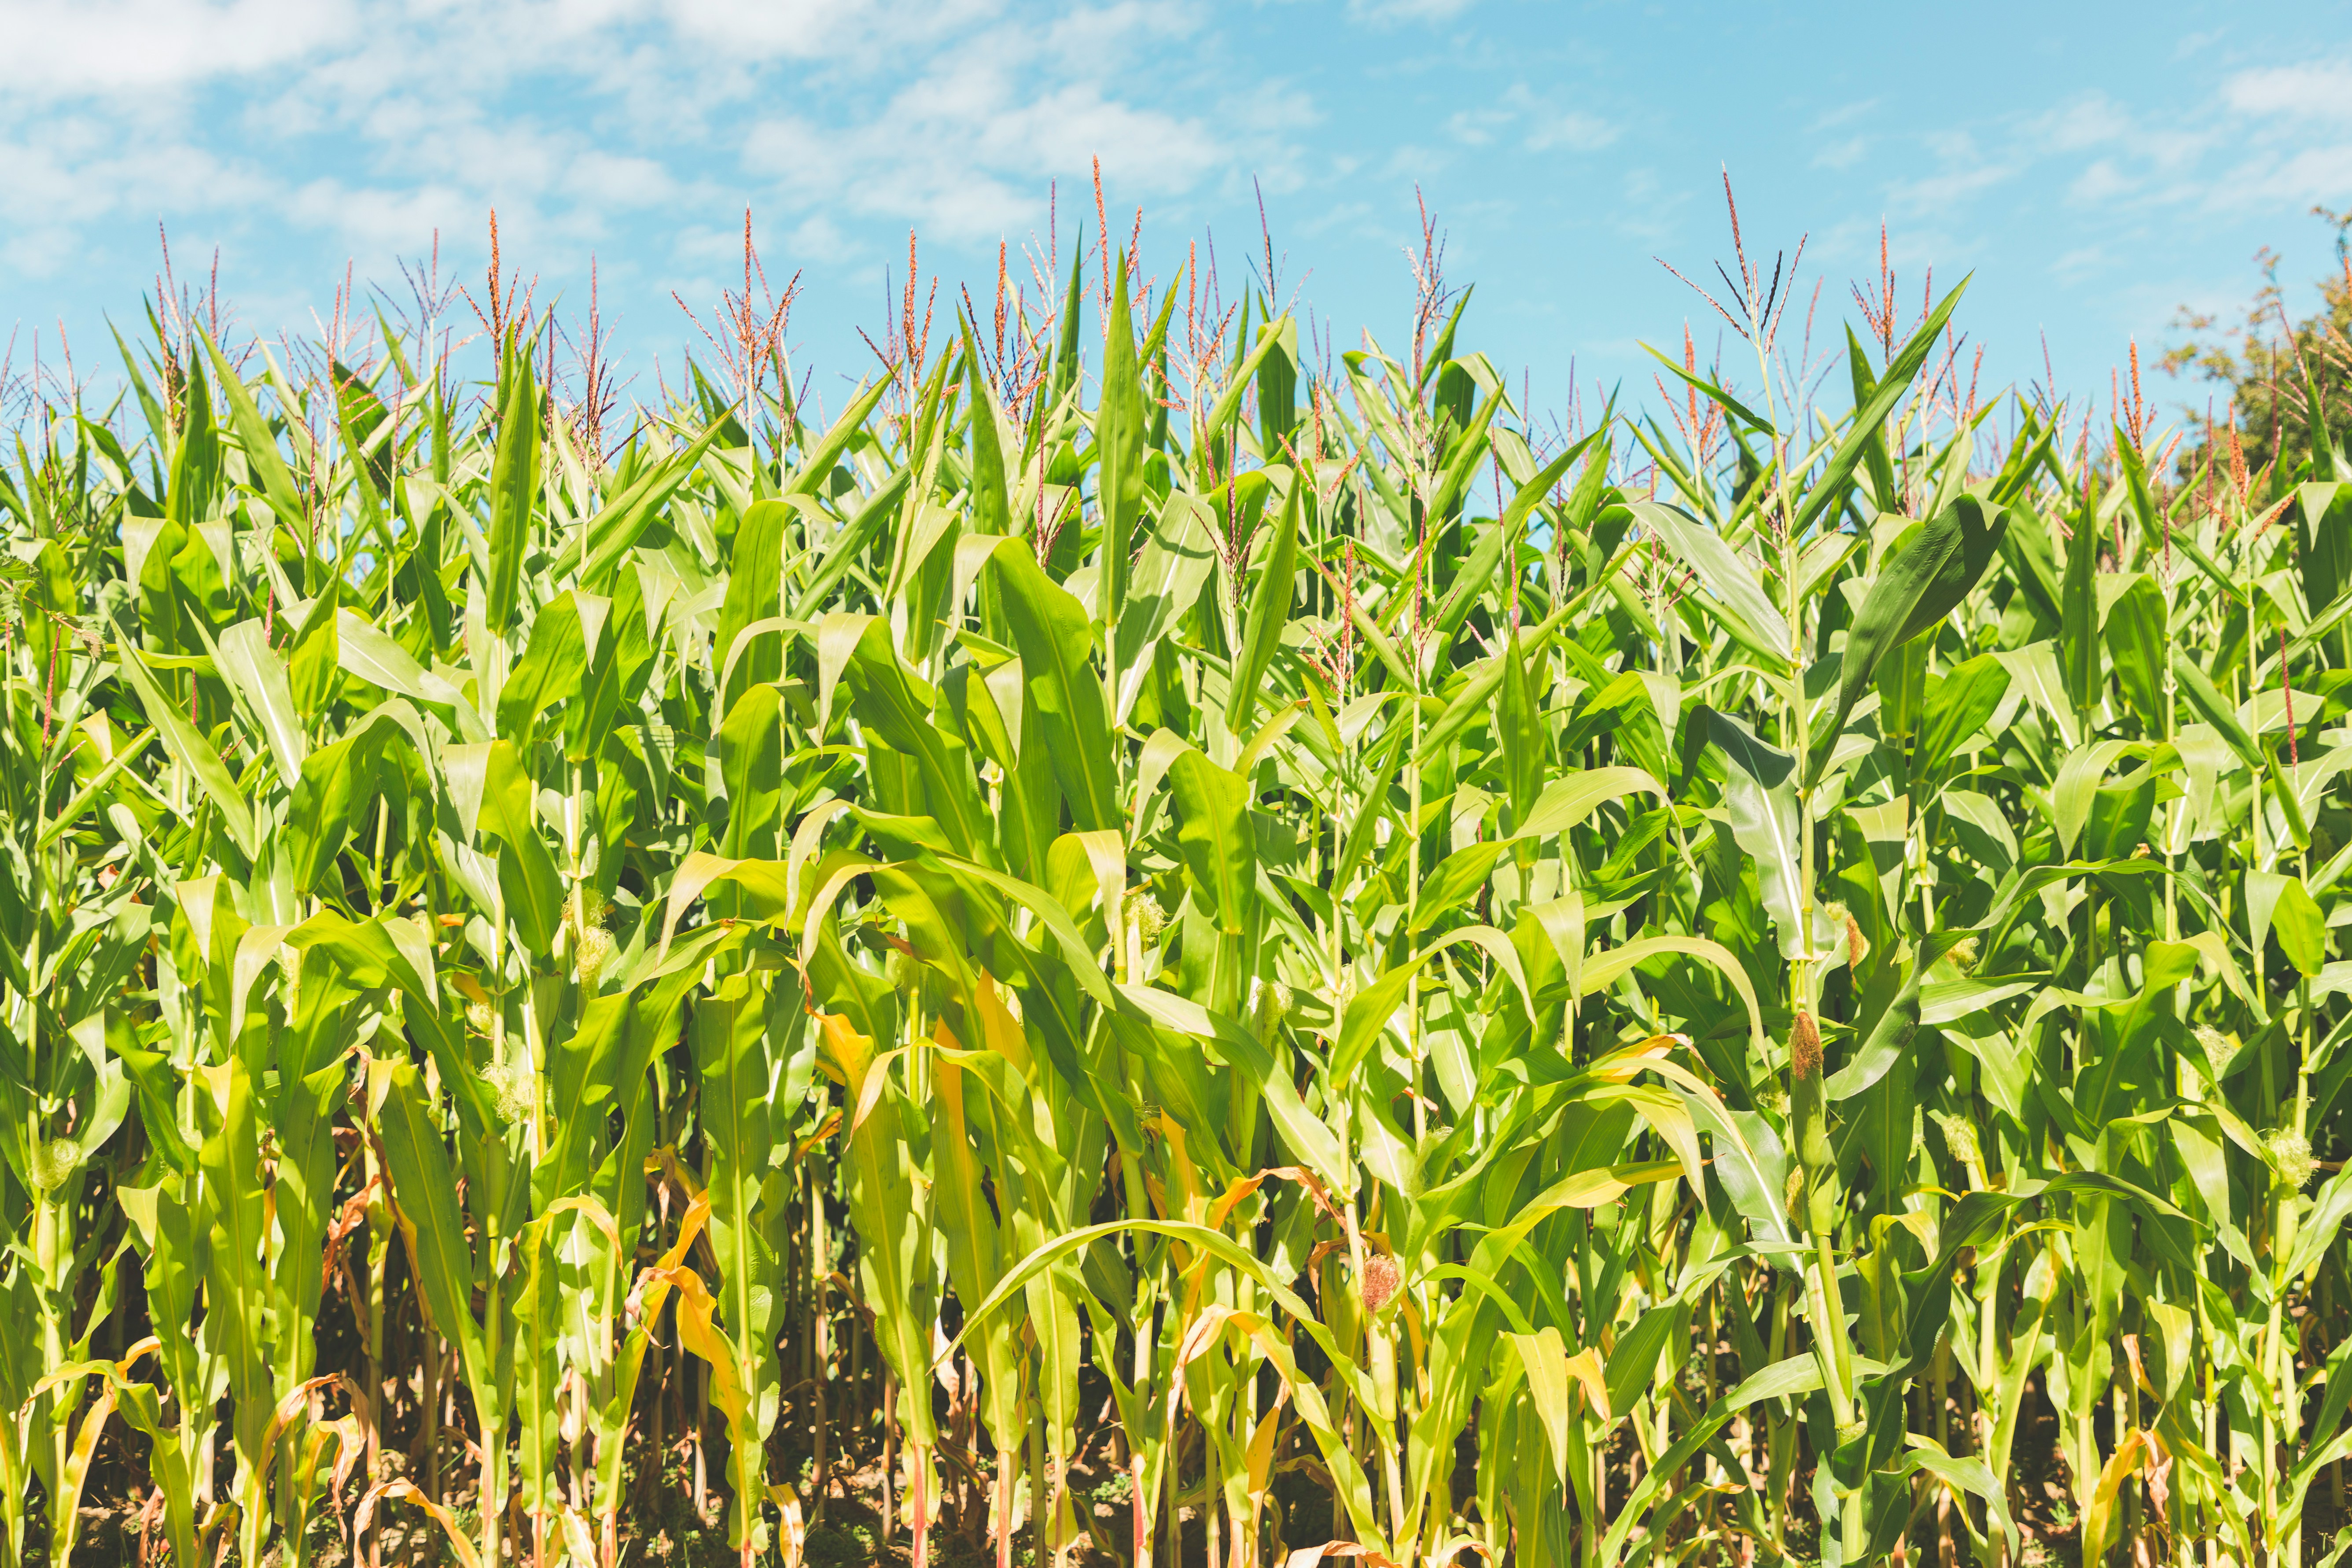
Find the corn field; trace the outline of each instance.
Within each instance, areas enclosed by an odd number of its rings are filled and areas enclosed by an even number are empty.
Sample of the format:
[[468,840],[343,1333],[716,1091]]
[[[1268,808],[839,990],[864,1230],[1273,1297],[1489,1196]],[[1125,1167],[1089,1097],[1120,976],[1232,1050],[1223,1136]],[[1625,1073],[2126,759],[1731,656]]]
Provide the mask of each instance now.
[[1424,247],[1411,321],[1342,354],[1260,288],[1228,301],[1196,252],[1150,280],[1113,233],[980,302],[908,291],[867,377],[830,414],[793,370],[747,236],[746,270],[677,385],[625,403],[604,342],[492,271],[476,310],[426,289],[414,312],[349,308],[313,342],[242,339],[204,293],[159,286],[108,397],[45,379],[11,410],[0,759],[0,1563],[524,1564],[826,1560],[1255,1564],[2234,1563],[2333,1564],[2352,1446],[2351,1050],[2352,800],[2352,466],[2324,445],[2249,475],[2227,427],[2162,435],[2131,378],[2110,410],[1974,392],[1947,296],[1900,322],[1890,278],[1833,356],[1805,358],[1781,333],[1791,290],[1739,256],[1717,300],[1730,366],[1686,352],[1588,421],[1546,422],[1484,353]]

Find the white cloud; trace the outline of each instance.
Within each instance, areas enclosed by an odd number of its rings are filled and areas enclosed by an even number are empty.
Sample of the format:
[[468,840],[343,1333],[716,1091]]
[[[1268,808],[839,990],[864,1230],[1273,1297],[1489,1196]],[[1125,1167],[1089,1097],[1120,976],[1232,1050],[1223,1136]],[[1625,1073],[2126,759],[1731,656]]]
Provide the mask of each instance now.
[[664,8],[671,23],[688,38],[761,58],[817,58],[844,47],[871,24],[877,7],[866,0],[767,0],[761,5],[746,5],[738,0],[671,0]]
[[590,150],[574,160],[564,174],[564,184],[572,194],[614,205],[634,208],[650,206],[674,199],[680,188],[665,165],[654,159]]
[[797,200],[836,205],[847,213],[894,218],[950,241],[992,237],[1038,216],[1038,193],[1046,181],[1088,181],[1097,157],[1118,202],[1191,191],[1221,169],[1237,166],[1254,129],[1244,115],[1171,109],[1109,93],[1101,85],[1106,65],[1184,27],[1182,14],[1158,5],[1129,5],[1073,15],[1043,30],[1002,24],[933,57],[927,68],[852,121],[820,122],[797,113],[768,117],[751,126],[741,145],[744,166]]
[[849,162],[846,141],[799,116],[787,114],[759,121],[750,130],[743,147],[744,161],[752,170],[772,175],[788,192],[806,195],[840,186]]
[[[1060,180],[1066,206],[1099,156],[1115,203],[1184,195],[1266,173],[1276,190],[1301,179],[1293,141],[1316,114],[1300,92],[1279,81],[1241,80],[1202,43],[1205,14],[1180,0],[1065,0],[1033,10],[993,0],[0,0],[0,197],[10,217],[0,274],[54,276],[93,225],[132,219],[311,229],[382,270],[441,233],[475,237],[494,205],[511,255],[541,243],[584,250],[621,234],[643,254],[646,216],[669,209],[706,216],[747,202],[800,253],[821,262],[855,258],[859,220],[887,217],[946,240],[976,240],[1042,222],[1045,183]],[[684,261],[691,247],[680,230],[658,246]]]
[[1957,205],[2012,178],[2019,171],[2014,167],[1998,163],[1978,163],[1951,168],[1942,173],[1896,183],[1889,191],[1894,205],[1922,215],[1942,216]]
[[2039,129],[2047,145],[2057,151],[2079,151],[2122,141],[2135,130],[2131,116],[2111,100],[2096,93],[2063,106],[2042,119]]
[[2224,82],[2221,97],[2231,109],[2243,114],[2329,121],[2352,121],[2352,61],[2332,61],[2244,70],[2234,74]]
[[2235,205],[2281,204],[2299,205],[2338,201],[2352,194],[2352,143],[2306,148],[2281,157],[2246,163],[2234,169],[2216,185],[2216,204]]
[[87,226],[128,217],[146,226],[167,220],[175,227],[194,216],[268,199],[278,190],[272,181],[230,153],[205,145],[145,116],[119,121],[108,115],[65,112],[29,121],[11,136],[0,121],[0,208],[11,216],[5,250],[11,269],[48,279],[85,255],[79,237]]
[[1618,139],[1619,129],[1601,118],[1580,111],[1571,110],[1540,119],[1531,126],[1524,144],[1530,151],[1539,152],[1559,148],[1584,152],[1596,151],[1608,146]]
[[2093,163],[2079,174],[2069,189],[2070,198],[2080,204],[2095,205],[2110,202],[2141,189],[2141,182],[2123,171],[2114,160],[2103,158]]
[[1811,122],[1811,129],[1816,132],[1834,130],[1862,118],[1877,106],[1878,99],[1873,98],[1853,101],[1823,112]]
[[1045,30],[1045,42],[1069,68],[1084,69],[1105,61],[1133,59],[1147,45],[1161,46],[1196,32],[1202,15],[1197,9],[1160,0],[1120,0],[1097,9],[1077,9],[1055,18]]
[[1850,169],[1866,154],[1870,145],[1869,139],[1856,135],[1830,144],[1818,151],[1813,160],[1814,166],[1836,170]]
[[469,231],[478,214],[467,210],[470,194],[439,184],[394,189],[373,186],[350,187],[330,178],[309,182],[288,195],[282,207],[298,223],[333,233],[356,254],[374,260],[414,251],[438,227],[446,225],[455,213],[466,211]]
[[1509,110],[1490,107],[1483,109],[1467,109],[1456,111],[1448,121],[1448,132],[1458,142],[1469,146],[1485,146],[1492,142],[1499,130],[1508,125],[1515,117]]
[[1691,188],[1662,180],[1654,168],[1637,165],[1625,171],[1622,181],[1623,197],[1612,211],[1612,223],[1618,231],[1653,249],[1676,233],[1678,214],[1691,204]]
[[2240,70],[2218,80],[2203,103],[2193,100],[2158,115],[2141,113],[2096,93],[2020,122],[2000,155],[2014,164],[2083,156],[2065,185],[2069,204],[2094,214],[2182,209],[2218,213],[2300,207],[2352,195],[2352,144],[2328,140],[2322,128],[2328,121],[2352,121],[2352,62],[2323,61]]
[[64,5],[43,0],[0,0],[0,37],[9,40],[0,58],[0,84],[21,101],[84,96],[123,97],[188,86],[217,76],[241,74],[283,66],[351,37],[358,17],[349,0],[91,0]]
[[1456,111],[1447,121],[1448,133],[1463,145],[1486,146],[1507,137],[1515,139],[1525,151],[1538,153],[1559,150],[1588,152],[1602,149],[1619,140],[1620,129],[1605,118],[1580,109],[1564,109],[1518,82],[1484,106]]
[[792,256],[822,262],[838,261],[852,254],[854,248],[848,237],[830,216],[821,213],[804,220],[793,229],[788,238],[787,250]]
[[1348,0],[1348,16],[1354,20],[1385,26],[1413,22],[1437,22],[1448,20],[1467,10],[1475,0]]
[[2113,263],[2104,246],[2095,244],[2073,249],[2058,257],[2052,262],[2050,269],[2053,275],[2067,282],[2079,282],[2108,268]]

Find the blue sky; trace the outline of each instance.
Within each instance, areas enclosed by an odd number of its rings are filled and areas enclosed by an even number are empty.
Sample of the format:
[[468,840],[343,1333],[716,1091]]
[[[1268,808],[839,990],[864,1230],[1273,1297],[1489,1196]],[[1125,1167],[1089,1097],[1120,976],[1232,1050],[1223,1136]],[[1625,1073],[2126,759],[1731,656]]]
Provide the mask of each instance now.
[[[2102,394],[2135,336],[2151,362],[2180,306],[2233,308],[2259,283],[2255,249],[2276,247],[2296,300],[2334,258],[2315,203],[2352,208],[2352,3],[2245,6],[2164,0],[2127,6],[1535,4],[1523,0],[1262,0],[1253,3],[740,0],[0,0],[0,335],[14,322],[20,374],[37,331],[51,363],[61,320],[84,374],[99,366],[106,317],[130,321],[155,275],[159,220],[184,276],[219,252],[222,286],[248,328],[298,331],[328,313],[344,273],[393,286],[439,230],[444,270],[479,279],[487,210],[499,210],[506,255],[576,308],[595,257],[604,306],[641,395],[695,332],[669,296],[706,307],[739,268],[741,214],[750,205],[771,278],[803,274],[790,342],[822,390],[864,373],[913,228],[922,267],[985,298],[999,241],[1043,241],[1055,181],[1062,243],[1093,216],[1087,170],[1100,157],[1117,231],[1142,206],[1144,270],[1167,277],[1192,238],[1213,232],[1230,289],[1259,247],[1261,189],[1285,282],[1350,348],[1364,326],[1392,344],[1406,335],[1418,186],[1446,236],[1448,280],[1478,285],[1466,334],[1554,406],[1578,376],[1649,390],[1643,341],[1677,348],[1686,320],[1710,358],[1722,333],[1654,257],[1697,276],[1729,251],[1719,181],[1729,167],[1752,255],[1805,245],[1801,300],[1821,281],[1817,344],[1855,314],[1847,283],[1875,273],[1882,220],[1906,300],[1976,273],[1959,323],[1987,348],[1985,386],[2042,379],[2043,333],[2061,388]],[[2157,389],[2202,405],[2203,387]]]

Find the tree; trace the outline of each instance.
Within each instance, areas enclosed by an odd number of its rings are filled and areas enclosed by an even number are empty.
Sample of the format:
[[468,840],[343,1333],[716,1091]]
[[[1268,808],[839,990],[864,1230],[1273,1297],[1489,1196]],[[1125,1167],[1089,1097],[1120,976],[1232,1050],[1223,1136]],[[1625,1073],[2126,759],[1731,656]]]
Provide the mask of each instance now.
[[[2210,439],[2221,445],[2224,464],[2233,436],[2222,433],[2222,421],[2232,429],[2248,477],[2290,478],[2313,455],[2313,409],[2317,408],[2338,475],[2348,473],[2342,454],[2352,442],[2352,212],[2313,209],[2336,226],[2336,273],[2320,279],[2321,309],[2300,321],[2291,322],[2277,274],[2281,256],[2267,247],[2256,254],[2265,279],[2237,323],[2224,327],[2219,317],[2181,308],[2175,325],[2189,336],[2165,355],[2165,369],[2176,374],[2195,374],[2225,389],[2224,407]],[[2204,460],[2206,438],[2185,446],[2179,465],[2184,479],[2199,470]]]

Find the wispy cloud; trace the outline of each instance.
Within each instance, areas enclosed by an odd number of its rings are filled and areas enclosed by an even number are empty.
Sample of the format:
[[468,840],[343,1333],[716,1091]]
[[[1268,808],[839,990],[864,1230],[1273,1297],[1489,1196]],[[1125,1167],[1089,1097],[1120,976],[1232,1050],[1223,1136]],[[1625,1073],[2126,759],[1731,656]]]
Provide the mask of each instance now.
[[1936,174],[1898,182],[1889,189],[1890,205],[1919,216],[1943,216],[1968,201],[2014,178],[2020,170],[2012,164],[1968,159]]
[[[1890,208],[1919,216],[1958,217],[2000,190],[2054,184],[2073,210],[2083,214],[2199,210],[2217,212],[2308,205],[2352,197],[2352,140],[2336,128],[2352,124],[2352,61],[2326,60],[2242,69],[2211,83],[2203,97],[2156,106],[2138,106],[2094,91],[2038,110],[2013,110],[1966,128],[1931,133],[1923,140],[1941,168],[1896,180],[1886,187]],[[1834,152],[1859,160],[1861,149],[1848,145]],[[1815,162],[1833,163],[1826,151]]]
[[2129,113],[2103,94],[2094,93],[2071,101],[2042,115],[2032,117],[2032,129],[2044,145],[2054,151],[2074,152],[2108,145],[2130,137],[2137,128]]
[[[290,236],[308,234],[380,277],[441,231],[471,238],[495,205],[510,254],[605,252],[607,278],[649,272],[689,288],[712,261],[697,237],[749,203],[803,263],[870,266],[877,222],[908,225],[951,245],[1042,227],[1047,185],[1083,186],[1097,156],[1129,203],[1235,186],[1258,172],[1281,189],[1303,178],[1295,136],[1318,112],[1303,92],[1275,78],[1234,79],[1216,58],[1205,13],[1180,0],[1116,0],[1013,9],[996,0],[505,0],[459,6],[424,0],[0,0],[0,193],[11,219],[0,247],[5,274],[52,280],[89,253],[95,233],[163,220],[175,236],[283,252]],[[1434,19],[1444,5],[1384,7],[1384,20]],[[692,214],[691,221],[646,232],[655,212]]]
[[1869,138],[1855,136],[1829,143],[1816,153],[1812,163],[1818,167],[1840,170],[1851,168],[1858,164],[1871,148]]
[[1448,21],[1468,10],[1475,0],[1348,0],[1347,12],[1350,19],[1383,26]]
[[224,4],[158,0],[90,0],[73,5],[47,5],[41,0],[6,0],[0,4],[0,35],[11,42],[0,58],[0,85],[20,107],[86,96],[115,100],[184,89],[218,77],[244,75],[289,65],[352,39],[359,23],[356,8],[343,0],[229,0]]
[[2244,114],[2334,121],[2352,122],[2352,61],[2336,60],[2240,71],[2227,79],[2222,88],[2221,97],[2231,109]]
[[2338,202],[2352,195],[2352,142],[2304,148],[2245,161],[2219,181],[2210,195],[2215,204],[2239,206],[2285,204],[2305,205]]
[[2067,185],[2071,199],[2092,206],[2239,210],[2289,204],[2303,206],[2352,196],[2352,139],[2337,127],[2352,126],[2352,61],[2326,60],[2239,70],[2221,79],[2208,100],[2154,111],[2134,111],[2100,96],[2084,100],[2045,118],[2032,128],[2053,155],[2090,154]]
[[1517,82],[1487,104],[1457,111],[1448,120],[1448,132],[1455,141],[1473,147],[1507,142],[1531,153],[1598,151],[1616,142],[1622,132],[1617,123],[1588,108],[1565,106]]
[[1620,135],[1617,126],[1600,117],[1579,110],[1568,110],[1532,118],[1523,144],[1530,151],[1542,152],[1558,148],[1581,152],[1596,152],[1615,142]]

